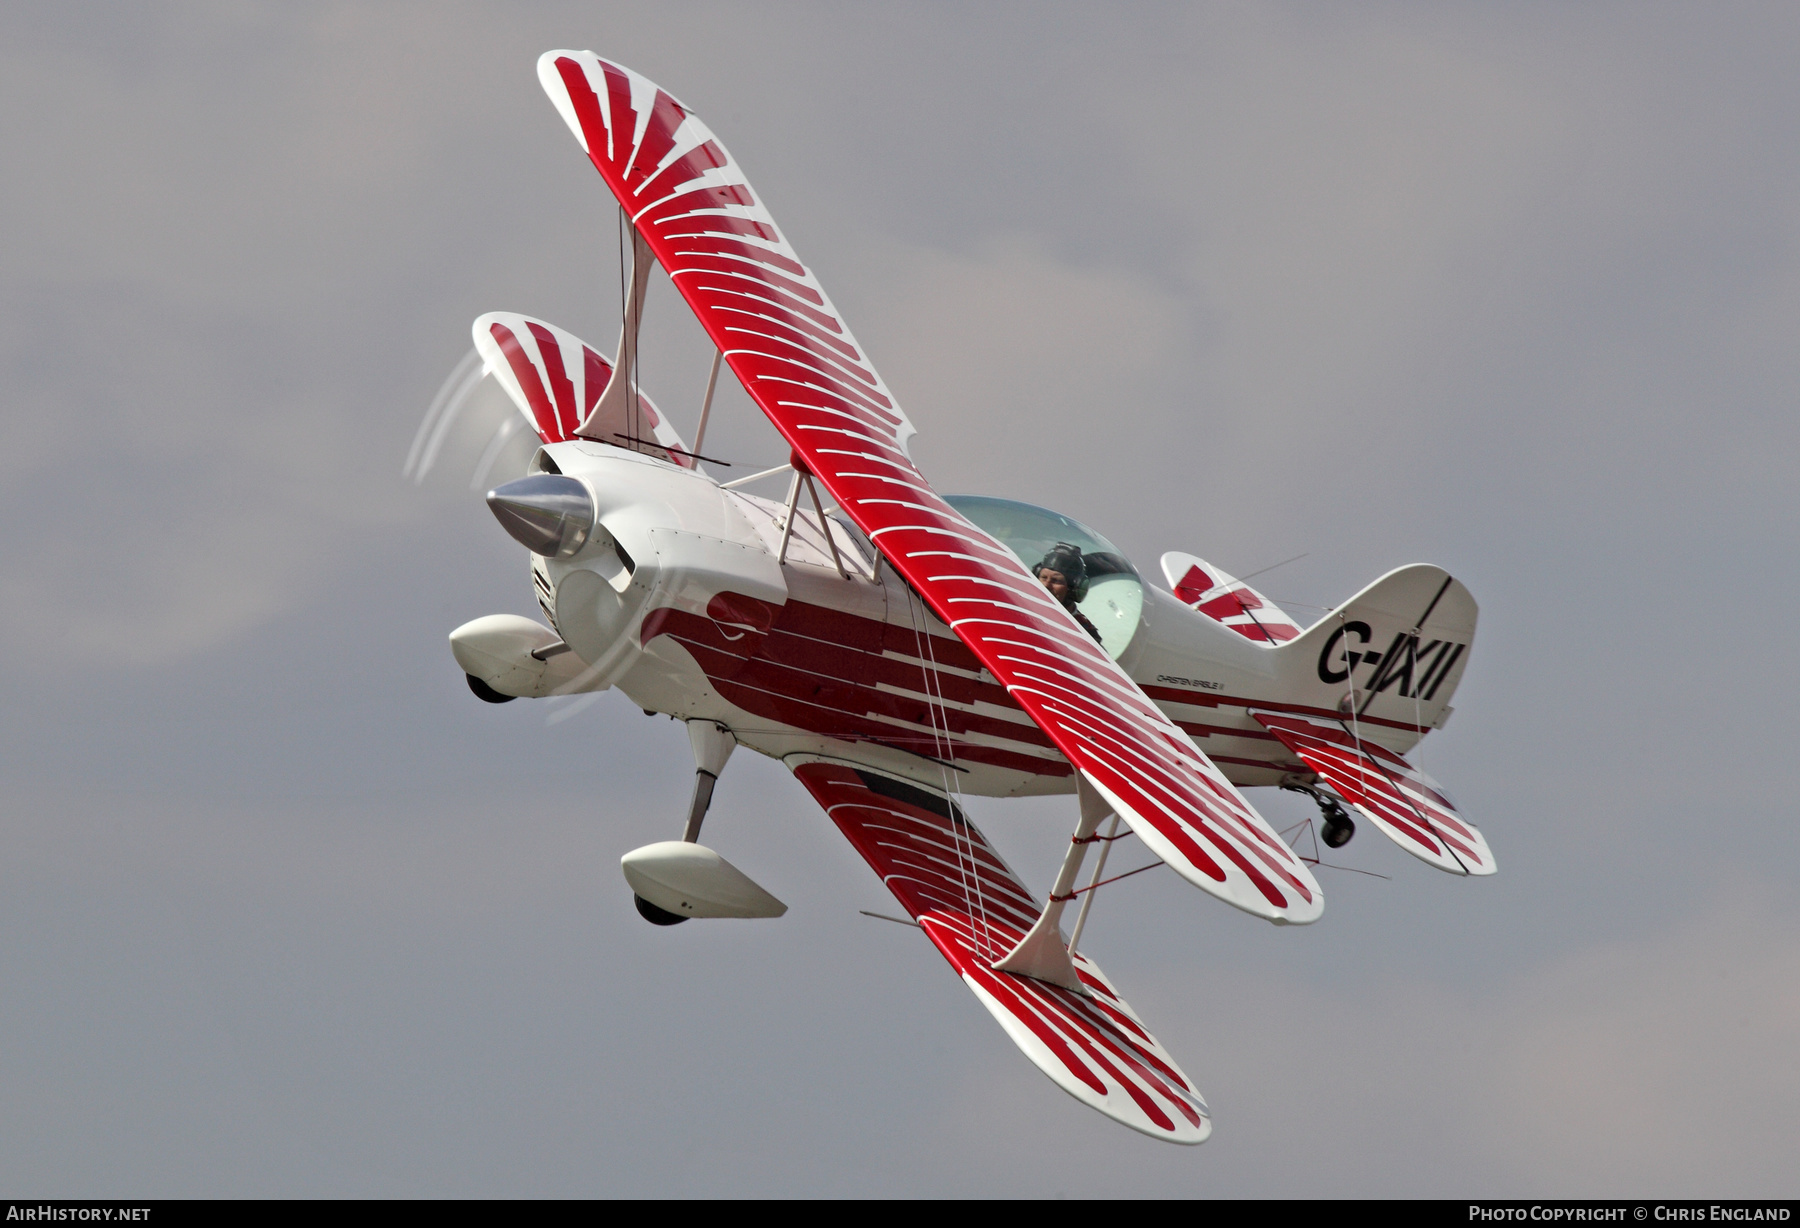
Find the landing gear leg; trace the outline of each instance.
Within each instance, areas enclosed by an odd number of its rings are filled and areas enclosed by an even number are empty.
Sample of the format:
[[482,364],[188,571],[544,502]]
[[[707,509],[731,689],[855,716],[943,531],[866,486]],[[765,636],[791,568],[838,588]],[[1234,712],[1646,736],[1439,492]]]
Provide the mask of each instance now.
[[996,971],[1008,972],[1055,984],[1083,996],[1091,996],[1072,963],[1073,941],[1063,942],[1059,923],[1065,904],[1077,894],[1074,889],[1077,875],[1100,822],[1112,812],[1110,806],[1082,776],[1076,775],[1079,820],[1064,861],[1044,909],[1033,927],[1009,954],[992,965]]
[[712,721],[692,720],[687,725],[696,766],[695,785],[688,818],[682,837],[684,843],[697,843],[703,820],[709,808],[717,780],[736,745],[735,736],[728,730]]
[[1355,825],[1338,798],[1315,787],[1293,784],[1279,786],[1285,790],[1307,794],[1319,806],[1321,813],[1320,839],[1328,847],[1334,849],[1340,848],[1349,843],[1355,833]]
[[[719,776],[736,745],[736,739],[729,730],[711,721],[690,720],[687,726],[696,766],[694,789],[682,838],[683,843],[696,844]],[[639,914],[652,924],[663,926],[678,924],[690,918],[666,910],[634,894],[634,901]]]

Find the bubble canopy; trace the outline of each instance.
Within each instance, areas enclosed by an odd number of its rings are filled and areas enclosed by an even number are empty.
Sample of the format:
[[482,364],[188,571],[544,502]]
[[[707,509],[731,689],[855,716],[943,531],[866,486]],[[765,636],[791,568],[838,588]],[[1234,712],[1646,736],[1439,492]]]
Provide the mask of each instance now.
[[957,495],[945,499],[958,512],[1013,551],[1032,572],[1060,544],[1074,547],[1081,555],[1087,578],[1076,594],[1078,608],[1099,629],[1101,645],[1116,660],[1128,646],[1140,622],[1143,603],[1142,582],[1129,560],[1111,543],[1081,523],[1053,511],[1026,503],[985,496]]

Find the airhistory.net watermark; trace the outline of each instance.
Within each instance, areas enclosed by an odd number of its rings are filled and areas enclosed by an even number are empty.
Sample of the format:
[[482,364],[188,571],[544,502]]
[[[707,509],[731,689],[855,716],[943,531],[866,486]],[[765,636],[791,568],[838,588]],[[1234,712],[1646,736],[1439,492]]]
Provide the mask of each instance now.
[[25,1205],[8,1204],[5,1220],[10,1222],[146,1222],[150,1220],[152,1208],[145,1206],[120,1207],[116,1206],[72,1206],[46,1203]]

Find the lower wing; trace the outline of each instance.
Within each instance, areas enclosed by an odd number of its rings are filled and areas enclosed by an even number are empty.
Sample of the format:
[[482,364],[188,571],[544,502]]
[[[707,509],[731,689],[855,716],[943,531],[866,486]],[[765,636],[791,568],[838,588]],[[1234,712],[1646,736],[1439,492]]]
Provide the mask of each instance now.
[[992,965],[1015,947],[1037,918],[1041,906],[957,806],[941,793],[843,761],[796,755],[786,763],[1025,1055],[1065,1091],[1111,1118],[1153,1137],[1186,1144],[1204,1142],[1212,1128],[1203,1097],[1091,959],[1079,953],[1072,958],[1086,995],[1033,979],[994,971]]

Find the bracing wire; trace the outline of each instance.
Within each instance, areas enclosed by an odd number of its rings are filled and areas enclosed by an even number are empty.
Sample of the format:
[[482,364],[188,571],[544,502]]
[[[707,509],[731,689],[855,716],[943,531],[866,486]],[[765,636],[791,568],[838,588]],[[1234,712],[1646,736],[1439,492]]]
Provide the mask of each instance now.
[[638,279],[639,246],[634,228],[632,238],[633,264],[632,282],[633,288],[633,336],[631,382],[627,388],[633,413],[630,428],[633,438],[654,440],[654,431],[646,435],[644,429],[645,416],[641,401],[642,376],[641,369],[642,337],[642,324],[649,288],[649,280],[647,273],[643,280],[643,290],[641,295],[635,292]]
[[[618,301],[621,324],[621,349],[628,325],[627,316],[627,277],[625,265],[624,238],[624,208],[622,204],[617,207],[615,218],[615,230],[619,284],[618,291]],[[626,373],[621,371],[615,366],[610,375],[610,380],[626,379]],[[637,433],[631,429],[628,405],[627,410],[627,428],[633,436]]]
[[[957,814],[965,814],[963,826],[967,828],[966,813],[960,805],[961,794],[947,765],[955,751],[948,731],[949,721],[938,687],[934,683],[936,671],[935,650],[928,646],[932,638],[928,624],[920,631],[921,614],[928,619],[929,611],[923,600],[907,584],[907,607],[921,669],[933,744],[951,814],[949,823],[965,904],[972,904],[970,933],[978,954],[990,961],[997,957],[981,884],[981,865],[973,831],[958,831]],[[963,840],[968,840],[968,862],[965,870]],[[914,599],[919,603],[919,613],[915,613]],[[969,880],[973,877],[973,891]]]
[[1237,578],[1240,583],[1244,582],[1290,563],[1309,556],[1309,552],[1302,552],[1301,554],[1294,556],[1277,563],[1266,566],[1258,570]]
[[[1467,873],[1467,868],[1438,826],[1424,810],[1412,803],[1400,783],[1375,761],[1374,757],[1364,748],[1359,721],[1360,709],[1365,705],[1357,703],[1357,688],[1354,669],[1350,669],[1349,676],[1351,702],[1349,706],[1350,730],[1358,757],[1357,770],[1359,783],[1365,794],[1369,792],[1369,771],[1371,764],[1382,776],[1382,783],[1391,787],[1403,803],[1412,810],[1455,862]],[[1417,690],[1415,685],[1415,727],[1420,725]],[[1408,642],[1409,653],[1416,648],[1417,636],[1413,635]],[[1339,611],[1340,625],[1344,624],[1345,614]],[[1386,659],[1381,662],[1381,669],[1387,669]],[[1381,681],[1379,669],[1375,681]],[[1366,871],[1355,871],[1361,873],[1374,873]],[[1345,869],[1350,867],[1331,867]]]
[[[929,610],[919,596],[921,618],[915,622],[915,638],[920,641],[921,657],[932,730],[933,748],[940,765],[940,774],[952,813],[952,838],[961,874],[964,840],[968,847],[968,871],[964,886],[965,900],[973,902],[971,935],[986,958],[993,959],[998,955],[987,916],[981,881],[981,865],[973,834],[968,828],[959,790],[947,764],[953,761],[954,748],[949,729],[949,717],[943,701],[929,622]],[[958,813],[965,817],[960,829],[954,818]],[[922,636],[918,629],[919,620],[925,623]],[[909,586],[909,619],[911,615],[911,591]]]
[[[613,371],[612,378],[626,381],[624,401],[626,420],[625,437],[634,451],[641,450],[637,443],[643,437],[641,429],[641,408],[638,403],[639,371],[638,351],[641,343],[641,302],[638,311],[637,331],[633,332],[631,288],[635,285],[637,256],[635,233],[622,204],[616,216],[616,233],[619,276],[619,308],[621,323],[620,358],[625,358],[623,341],[628,337],[631,341],[628,363]],[[631,272],[626,271],[627,234],[631,235]]]
[[[1348,670],[1349,693],[1350,701],[1349,706],[1350,730],[1358,757],[1358,778],[1360,786],[1366,795],[1369,791],[1367,766],[1371,758],[1364,749],[1360,734],[1359,715],[1360,706],[1357,696],[1357,686],[1354,666]],[[1340,627],[1345,628],[1347,637],[1347,623],[1345,613],[1339,610]]]
[[[907,585],[907,608],[909,623],[915,637],[915,650],[921,665],[923,687],[927,700],[927,713],[931,723],[934,752],[941,752],[936,713],[924,649],[919,630],[919,620],[913,605],[914,595]],[[958,876],[966,905],[972,898],[964,865],[961,840],[956,830],[954,802],[950,802],[948,818]],[[946,799],[950,796],[947,772],[940,768],[945,778]],[[971,925],[971,937],[976,938],[975,928]],[[933,757],[942,762],[941,753]]]
[[[1391,881],[1391,876],[1363,869],[1323,862],[1320,846],[1313,819],[1309,817],[1279,833],[1302,862],[1319,867],[1356,873]],[[1314,852],[1312,858],[1299,853],[1297,845],[1302,834],[1311,838]],[[1290,832],[1296,833],[1293,839],[1287,839]]]
[[[993,941],[991,924],[986,908],[981,876],[981,865],[975,831],[967,820],[967,812],[959,781],[947,765],[939,769],[944,778],[946,791],[952,798],[957,811],[964,815],[964,826],[970,852],[970,862],[974,870],[975,899],[985,938],[990,951],[989,959],[998,958],[1001,953]],[[948,704],[943,698],[942,675],[935,657],[935,644],[927,623],[925,639],[938,708],[941,714],[943,735],[943,752],[941,757],[946,765],[953,763],[955,750],[950,731]],[[925,603],[920,596],[921,607]]]

